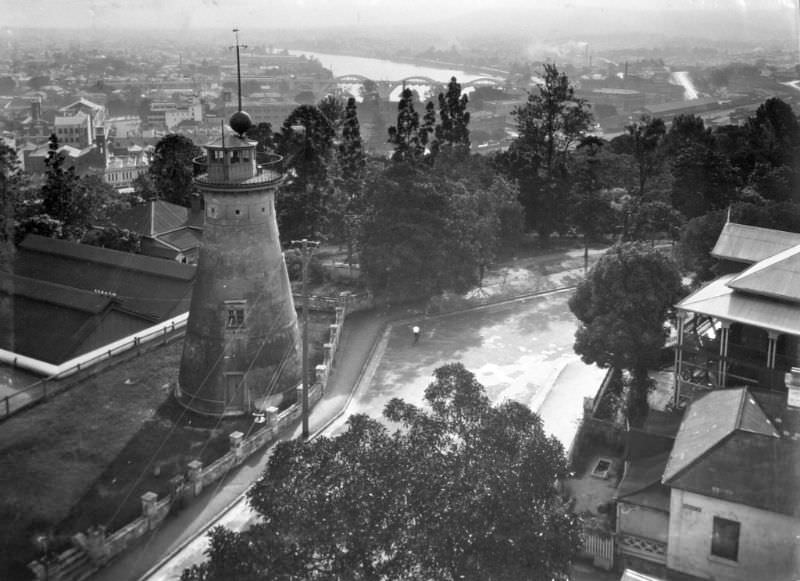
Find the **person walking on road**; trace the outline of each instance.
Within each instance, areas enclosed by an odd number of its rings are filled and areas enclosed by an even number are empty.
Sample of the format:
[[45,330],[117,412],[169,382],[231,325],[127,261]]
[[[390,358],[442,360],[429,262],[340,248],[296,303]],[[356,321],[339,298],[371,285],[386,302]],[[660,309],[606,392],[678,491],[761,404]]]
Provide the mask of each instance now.
[[420,337],[420,327],[416,325],[414,325],[412,329],[413,334],[414,338],[414,343],[415,345],[418,341]]

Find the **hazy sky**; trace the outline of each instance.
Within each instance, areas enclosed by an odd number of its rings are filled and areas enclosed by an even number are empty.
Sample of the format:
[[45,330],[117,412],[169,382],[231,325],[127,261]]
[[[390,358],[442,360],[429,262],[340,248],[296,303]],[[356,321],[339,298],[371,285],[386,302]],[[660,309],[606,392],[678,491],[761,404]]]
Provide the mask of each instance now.
[[328,25],[356,25],[371,26],[393,23],[408,25],[423,19],[444,20],[477,12],[511,12],[522,9],[528,12],[541,9],[554,9],[569,14],[587,7],[606,12],[639,10],[714,9],[739,13],[745,18],[749,11],[770,9],[791,18],[799,0],[136,0],[0,0],[0,26],[23,27],[113,28],[123,26],[183,29],[190,28],[228,28],[236,25],[242,28],[281,28],[316,27]]

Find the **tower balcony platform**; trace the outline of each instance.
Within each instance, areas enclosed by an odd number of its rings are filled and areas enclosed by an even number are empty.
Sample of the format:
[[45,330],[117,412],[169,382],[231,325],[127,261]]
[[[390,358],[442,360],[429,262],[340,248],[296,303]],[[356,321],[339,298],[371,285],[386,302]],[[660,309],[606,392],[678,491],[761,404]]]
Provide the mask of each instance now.
[[256,152],[254,171],[247,163],[231,163],[227,161],[214,168],[215,171],[209,172],[208,157],[204,155],[193,159],[194,180],[201,185],[228,187],[280,184],[285,176],[283,169],[283,157],[277,154]]

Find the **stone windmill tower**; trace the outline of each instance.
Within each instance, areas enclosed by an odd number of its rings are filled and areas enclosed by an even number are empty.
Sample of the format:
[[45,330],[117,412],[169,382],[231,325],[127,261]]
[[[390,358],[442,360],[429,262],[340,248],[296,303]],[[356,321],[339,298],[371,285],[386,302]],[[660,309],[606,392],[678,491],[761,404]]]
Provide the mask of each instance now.
[[212,415],[236,415],[279,404],[286,397],[293,397],[301,380],[301,345],[296,312],[279,238],[274,203],[275,190],[284,179],[280,156],[272,155],[267,159],[257,159],[256,143],[247,139],[244,134],[252,124],[250,117],[242,111],[239,97],[239,109],[229,120],[230,131],[205,146],[206,154],[201,173],[195,179],[196,189],[204,196],[205,224],[176,393],[181,404],[194,411]]

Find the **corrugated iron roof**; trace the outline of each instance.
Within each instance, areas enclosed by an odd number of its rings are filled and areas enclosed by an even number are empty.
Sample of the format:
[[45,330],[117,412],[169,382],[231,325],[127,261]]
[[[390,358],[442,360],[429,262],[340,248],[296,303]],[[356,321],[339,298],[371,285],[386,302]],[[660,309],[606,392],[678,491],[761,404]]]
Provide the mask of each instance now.
[[712,257],[747,263],[756,263],[794,246],[800,244],[800,233],[796,233],[728,222],[724,226],[717,242],[711,252]]
[[[713,390],[693,402],[687,409],[663,474],[663,483],[672,486],[687,472],[704,469],[703,464],[715,454],[715,450],[727,447],[726,442],[734,435],[740,436],[744,434],[757,435],[763,439],[753,441],[762,443],[765,447],[770,445],[769,440],[780,441],[781,436],[763,410],[746,388]],[[724,485],[729,488],[735,484],[729,482]]]
[[671,487],[795,517],[800,516],[800,488],[796,485],[800,480],[800,446],[797,441],[787,438],[772,438],[759,433],[737,430],[668,482]]
[[800,336],[800,312],[797,304],[735,290],[727,285],[738,275],[726,275],[715,280],[688,296],[675,306],[680,310],[707,315],[719,319],[736,322],[782,333]]
[[24,250],[44,254],[65,257],[105,266],[118,270],[126,269],[154,275],[161,277],[183,280],[193,280],[195,273],[195,267],[179,264],[138,254],[128,253],[82,244],[73,243],[35,235],[28,235],[18,247]]
[[[796,485],[800,480],[800,445],[795,434],[785,431],[782,436],[755,397],[745,388],[712,391],[692,403],[686,413],[664,472],[663,483],[671,487],[783,514],[800,516],[800,490]],[[786,411],[785,400],[780,408]]]
[[738,290],[795,302],[800,302],[800,245],[796,245],[758,262],[738,275],[728,283],[728,287]]
[[182,228],[182,229],[159,236],[159,240],[164,242],[178,249],[182,252],[185,252],[199,247],[201,243],[201,233],[194,229],[190,228]]
[[187,223],[190,211],[185,207],[160,200],[152,200],[143,204],[136,205],[117,214],[112,217],[114,224],[121,228],[127,229],[148,237],[152,237],[184,227]]

